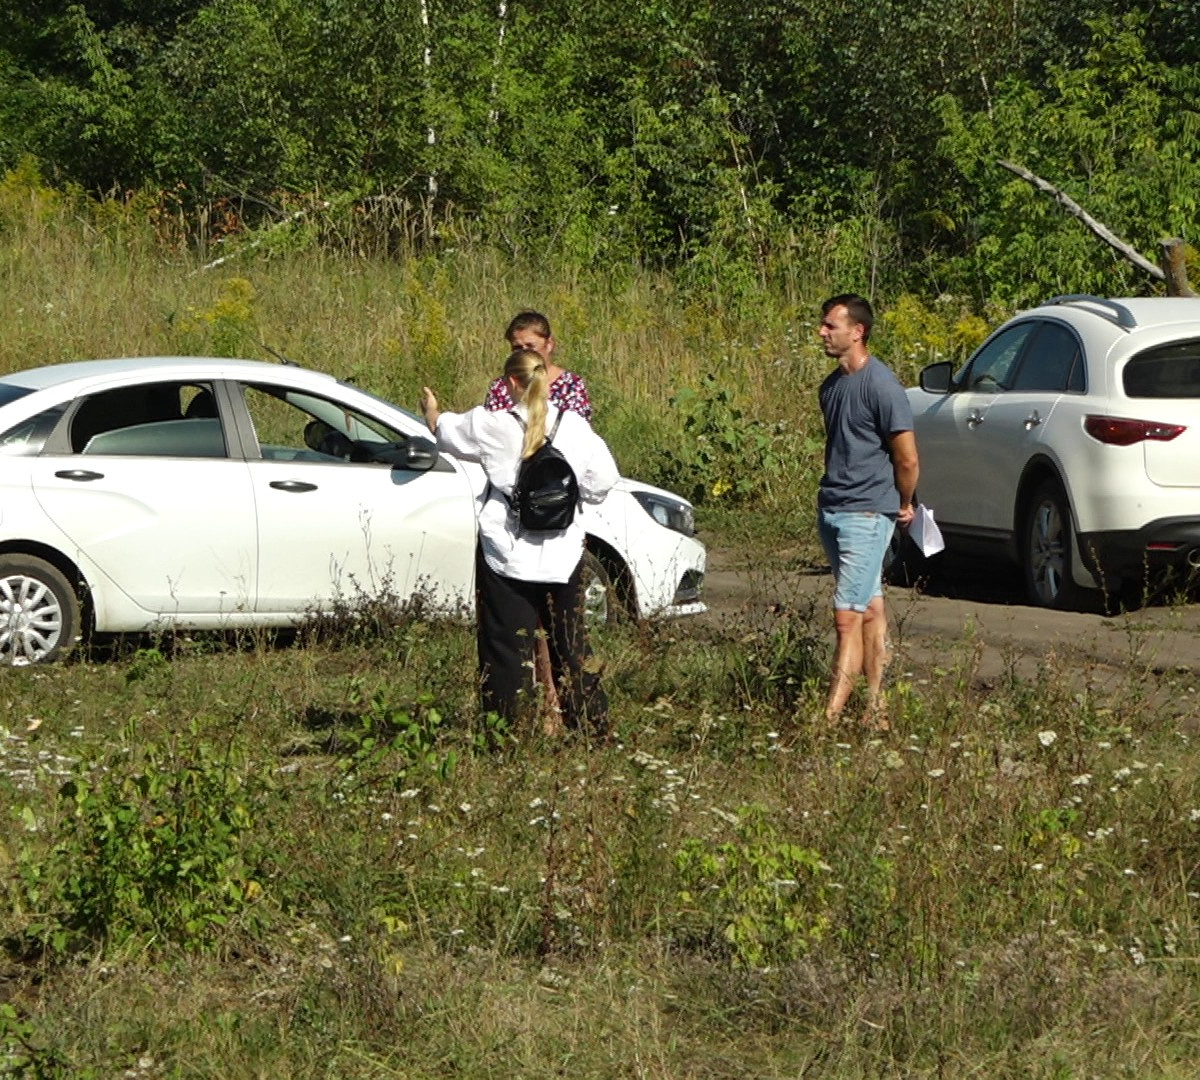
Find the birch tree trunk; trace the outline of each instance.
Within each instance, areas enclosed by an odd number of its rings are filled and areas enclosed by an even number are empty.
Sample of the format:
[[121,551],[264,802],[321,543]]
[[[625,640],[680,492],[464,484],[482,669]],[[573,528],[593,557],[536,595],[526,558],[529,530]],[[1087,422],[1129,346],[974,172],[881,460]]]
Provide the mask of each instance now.
[[497,101],[499,73],[501,69],[506,32],[506,24],[508,8],[507,0],[499,0],[497,13],[498,19],[498,34],[493,66],[493,72],[490,90],[489,126],[494,129],[498,122],[499,112]]
[[[432,93],[432,42],[431,38],[429,0],[420,0],[420,8],[424,42],[423,61],[425,94],[427,102]],[[436,197],[438,189],[437,171],[431,166],[427,183],[427,192],[431,200]],[[436,144],[436,133],[431,119],[427,126],[426,141],[428,147],[433,148]]]

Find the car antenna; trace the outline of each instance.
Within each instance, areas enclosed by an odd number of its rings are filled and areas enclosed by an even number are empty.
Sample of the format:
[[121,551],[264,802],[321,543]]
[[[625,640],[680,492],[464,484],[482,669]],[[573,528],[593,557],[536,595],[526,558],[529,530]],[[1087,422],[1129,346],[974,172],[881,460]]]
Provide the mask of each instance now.
[[265,351],[277,359],[282,364],[286,366],[291,366],[300,367],[301,365],[291,360],[276,350],[262,342],[256,340],[256,343]]

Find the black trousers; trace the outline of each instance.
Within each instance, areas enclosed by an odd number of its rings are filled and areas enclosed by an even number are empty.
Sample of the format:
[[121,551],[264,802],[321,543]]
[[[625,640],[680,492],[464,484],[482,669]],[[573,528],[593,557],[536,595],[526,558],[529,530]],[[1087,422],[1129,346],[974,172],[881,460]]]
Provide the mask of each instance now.
[[566,583],[528,582],[502,576],[491,570],[477,547],[476,572],[477,645],[482,683],[482,703],[485,711],[493,711],[508,720],[516,720],[524,704],[532,701],[534,643],[539,624],[546,634],[552,670],[566,725],[599,734],[607,731],[607,699],[591,660],[584,616],[581,561]]

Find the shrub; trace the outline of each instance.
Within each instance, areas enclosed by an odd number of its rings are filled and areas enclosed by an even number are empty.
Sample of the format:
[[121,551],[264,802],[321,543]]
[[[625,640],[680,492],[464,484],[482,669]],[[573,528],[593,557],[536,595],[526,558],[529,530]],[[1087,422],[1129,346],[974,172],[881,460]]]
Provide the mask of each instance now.
[[761,806],[743,808],[734,825],[735,839],[717,844],[697,839],[688,840],[674,858],[681,881],[679,927],[684,937],[726,953],[734,962],[756,967],[795,960],[826,935],[830,922],[822,877],[829,869],[818,853],[780,838]]
[[[134,936],[159,937],[201,950],[214,942],[214,931],[245,910],[262,892],[257,873],[264,854],[255,848],[251,832],[262,787],[256,773],[233,747],[217,749],[201,739],[194,724],[187,743],[149,744],[135,761],[127,747],[135,732],[127,727],[124,742],[99,763],[82,762],[58,793],[66,810],[48,856],[27,844],[19,851],[20,899],[32,915],[24,930],[24,945],[59,954],[91,944],[119,944]],[[28,809],[23,815],[27,827],[38,823]]]

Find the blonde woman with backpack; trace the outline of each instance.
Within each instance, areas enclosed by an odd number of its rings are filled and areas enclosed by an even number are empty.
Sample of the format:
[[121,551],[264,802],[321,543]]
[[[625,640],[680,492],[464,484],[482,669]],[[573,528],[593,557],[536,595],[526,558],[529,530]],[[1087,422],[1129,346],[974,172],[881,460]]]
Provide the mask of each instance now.
[[[563,410],[577,412],[590,423],[594,417],[586,383],[579,374],[562,368],[555,359],[557,344],[547,315],[532,309],[522,309],[512,318],[505,331],[505,339],[511,350],[529,349],[540,355],[546,368],[549,402]],[[562,732],[562,712],[552,671],[545,633],[538,633],[535,646],[535,676],[542,700],[545,727],[548,734]],[[490,411],[508,411],[516,407],[505,376],[501,375],[490,386],[483,405]]]
[[607,445],[580,414],[560,409],[548,401],[548,377],[544,359],[531,349],[517,349],[507,357],[503,377],[516,406],[512,411],[490,411],[481,405],[465,413],[441,412],[434,392],[426,386],[421,394],[421,410],[442,452],[481,465],[489,483],[480,513],[476,568],[477,636],[483,707],[512,722],[533,698],[532,672],[534,644],[539,625],[543,626],[565,725],[602,735],[607,729],[607,700],[598,676],[587,662],[590,656],[583,610],[582,565],[586,533],[578,512],[564,528],[545,530],[524,525],[512,501],[523,464],[533,459],[554,430],[553,447],[570,464],[581,502],[601,503],[618,478],[617,466]]

